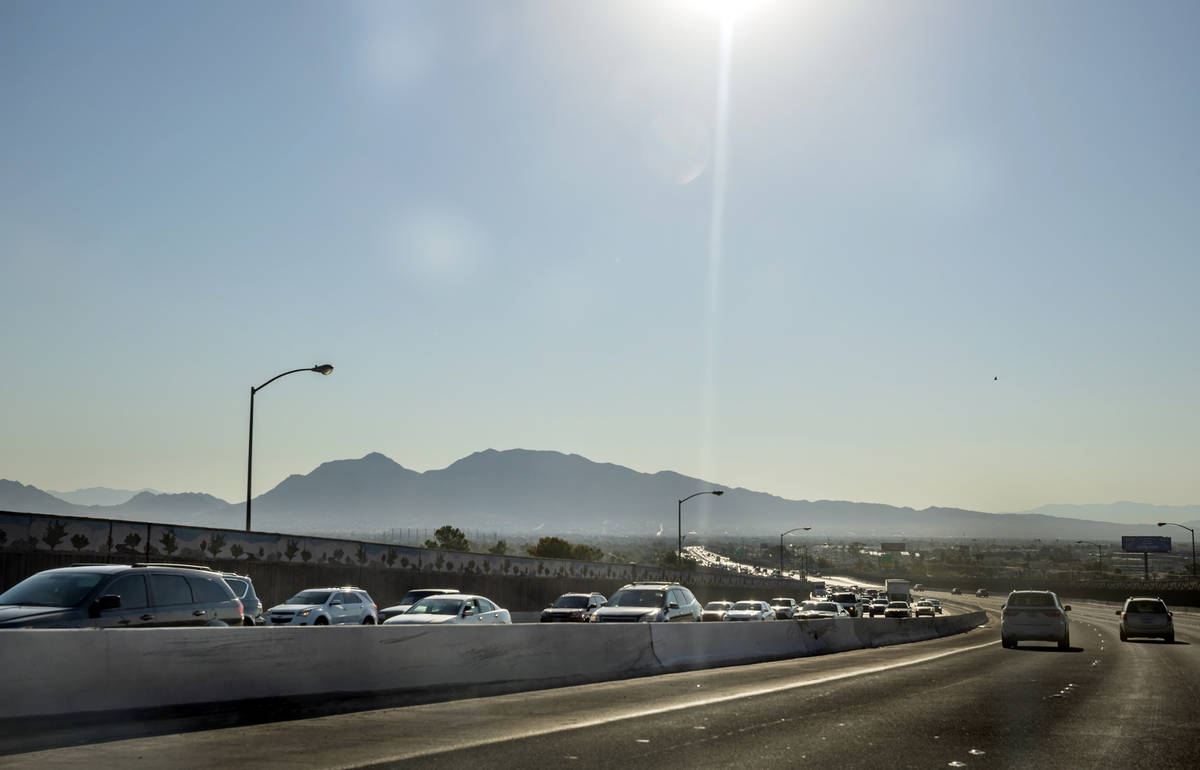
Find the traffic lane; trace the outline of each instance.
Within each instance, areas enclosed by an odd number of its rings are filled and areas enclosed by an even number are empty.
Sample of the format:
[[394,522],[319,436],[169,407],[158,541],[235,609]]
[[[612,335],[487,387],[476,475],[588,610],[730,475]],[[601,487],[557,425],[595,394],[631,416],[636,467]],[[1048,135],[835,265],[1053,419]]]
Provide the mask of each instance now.
[[[643,718],[636,718],[487,745],[487,763],[500,767],[571,762],[585,766],[725,767],[736,765],[783,767],[796,765],[877,766],[883,753],[889,767],[966,766],[1193,767],[1200,740],[1190,726],[1199,719],[1195,668],[1172,668],[1187,678],[1186,691],[1177,691],[1149,672],[1162,664],[1157,655],[1143,659],[1111,644],[1111,633],[1085,620],[1077,625],[1073,649],[1061,652],[1054,644],[1027,643],[1013,651],[994,645],[913,667],[897,668],[792,691],[772,693]],[[405,764],[422,768],[470,760],[471,751],[427,755]]]
[[882,667],[925,665],[937,656],[962,654],[980,645],[994,646],[999,638],[996,629],[986,627],[961,634],[922,642],[818,656],[515,694],[214,730],[178,734],[111,741],[104,733],[76,734],[73,746],[4,756],[0,763],[7,767],[77,767],[84,764],[106,766],[138,760],[157,766],[207,767],[218,754],[227,767],[297,766],[314,767],[368,764],[391,758],[417,757],[429,752],[487,747],[521,736],[567,731],[590,732],[590,725],[642,718],[648,713],[659,714],[707,703],[731,703],[768,690],[787,691],[832,685],[841,679],[856,679]]

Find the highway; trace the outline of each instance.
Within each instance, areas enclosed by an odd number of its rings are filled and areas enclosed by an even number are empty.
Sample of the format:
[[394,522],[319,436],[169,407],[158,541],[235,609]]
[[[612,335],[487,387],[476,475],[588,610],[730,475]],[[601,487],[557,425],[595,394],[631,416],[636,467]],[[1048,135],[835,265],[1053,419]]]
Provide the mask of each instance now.
[[0,757],[0,766],[47,768],[141,763],[153,767],[206,767],[218,760],[227,767],[363,767],[396,765],[445,768],[481,762],[492,768],[570,764],[591,767],[786,767],[804,765],[919,767],[1195,767],[1200,753],[1200,665],[1200,621],[1195,613],[1176,613],[1176,643],[1117,640],[1116,604],[1072,603],[1072,649],[1060,652],[1054,644],[1024,643],[1013,651],[1000,647],[997,610],[1004,598],[953,597],[992,610],[993,622],[975,631],[926,642],[815,657],[509,695],[68,747]]

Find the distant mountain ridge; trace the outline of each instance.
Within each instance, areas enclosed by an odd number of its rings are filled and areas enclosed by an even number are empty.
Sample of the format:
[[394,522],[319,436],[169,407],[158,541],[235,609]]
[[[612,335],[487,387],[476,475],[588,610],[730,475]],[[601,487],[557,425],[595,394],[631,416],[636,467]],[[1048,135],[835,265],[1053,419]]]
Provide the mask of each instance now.
[[[647,473],[556,451],[488,449],[463,458],[442,469],[416,472],[375,451],[360,458],[325,462],[308,474],[294,474],[253,501],[253,527],[260,531],[328,533],[413,528],[432,529],[447,523],[460,527],[509,533],[653,535],[662,530],[664,539],[674,541],[678,500],[695,492],[720,489],[724,496],[700,495],[683,505],[683,530],[704,537],[780,532],[799,526],[812,526],[811,537],[857,538],[865,542],[936,537],[1117,540],[1122,535],[1169,534],[1149,523],[1064,518],[1037,511],[1001,515],[940,506],[920,510],[877,503],[819,500],[790,500],[762,492],[710,483],[669,471]],[[0,508],[7,510],[149,520],[228,528],[241,527],[243,507],[212,496],[193,493],[166,495],[144,492],[117,506],[76,506],[27,485],[0,481]]]
[[68,492],[49,490],[43,490],[64,501],[79,505],[101,505],[106,506],[117,505],[127,502],[140,492],[149,492],[155,494],[163,494],[157,490],[146,488],[135,490],[114,489],[105,487],[89,487]]

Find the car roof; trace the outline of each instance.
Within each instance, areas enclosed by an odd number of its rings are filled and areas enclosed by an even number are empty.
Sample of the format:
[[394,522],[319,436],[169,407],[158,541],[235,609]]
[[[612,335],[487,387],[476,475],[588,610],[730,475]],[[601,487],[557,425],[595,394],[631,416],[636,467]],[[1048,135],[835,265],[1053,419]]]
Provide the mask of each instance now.
[[667,582],[639,582],[625,585],[621,589],[660,589],[678,587],[682,587],[680,584]]

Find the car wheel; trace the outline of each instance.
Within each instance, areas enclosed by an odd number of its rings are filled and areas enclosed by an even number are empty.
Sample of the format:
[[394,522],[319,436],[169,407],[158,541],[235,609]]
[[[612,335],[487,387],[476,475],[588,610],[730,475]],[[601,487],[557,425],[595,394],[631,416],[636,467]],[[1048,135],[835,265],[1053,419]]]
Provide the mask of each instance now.
[[1061,650],[1065,650],[1070,648],[1070,642],[1069,635],[1065,635],[1063,639],[1058,642],[1058,648]]
[[249,617],[244,617],[243,621],[243,625],[253,627],[255,624],[253,618]]
[[1120,641],[1124,642],[1128,641],[1128,637],[1126,631],[1122,626],[1119,631],[1119,635]]
[[1175,640],[1174,634],[1172,633],[1164,637],[1164,641],[1168,643],[1173,644]]
[[313,626],[323,626],[329,624],[327,618],[322,616],[317,618],[314,622]]
[[363,625],[375,625],[376,623],[375,618],[369,615],[364,618],[362,622]]

